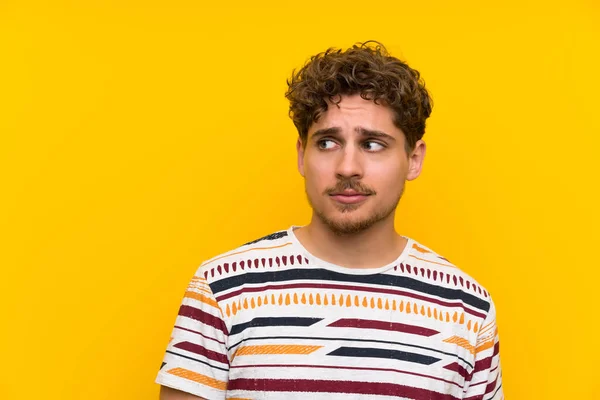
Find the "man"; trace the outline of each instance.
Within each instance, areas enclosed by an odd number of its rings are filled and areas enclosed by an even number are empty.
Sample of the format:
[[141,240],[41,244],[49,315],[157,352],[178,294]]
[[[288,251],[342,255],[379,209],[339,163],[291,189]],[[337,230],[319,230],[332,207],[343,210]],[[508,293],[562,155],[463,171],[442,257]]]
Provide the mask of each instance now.
[[488,292],[480,284],[431,249],[394,231],[394,215],[407,180],[415,180],[421,172],[426,146],[422,139],[433,104],[418,72],[386,52],[382,45],[367,42],[344,51],[331,49],[313,58],[288,81],[291,117],[299,133],[297,147],[299,172],[305,179],[306,193],[314,215],[305,227],[294,226],[249,243],[202,263],[188,287],[178,314],[176,324],[156,382],[162,385],[160,399],[357,399],[386,398],[417,399],[503,399],[499,346],[494,304]]

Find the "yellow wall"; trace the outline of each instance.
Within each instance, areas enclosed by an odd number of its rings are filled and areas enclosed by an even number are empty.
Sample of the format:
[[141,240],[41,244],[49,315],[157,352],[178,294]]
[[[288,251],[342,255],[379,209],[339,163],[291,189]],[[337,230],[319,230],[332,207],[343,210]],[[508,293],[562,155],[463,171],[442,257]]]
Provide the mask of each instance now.
[[288,74],[310,55],[331,46],[346,47],[357,41],[376,39],[422,72],[436,102],[425,138],[429,146],[423,176],[409,184],[397,219],[397,229],[438,251],[480,281],[494,296],[498,310],[506,399],[600,399],[598,332],[598,186],[600,6],[597,1],[568,1],[555,6],[546,1],[513,1],[492,7],[479,1],[381,2],[282,2],[278,5],[220,2],[203,7],[200,1],[99,1],[59,2],[0,2],[0,169],[1,173],[0,398],[5,399],[157,399],[158,387],[153,384],[185,286],[201,261],[275,230],[307,222],[310,214],[295,163],[295,134],[283,95]]

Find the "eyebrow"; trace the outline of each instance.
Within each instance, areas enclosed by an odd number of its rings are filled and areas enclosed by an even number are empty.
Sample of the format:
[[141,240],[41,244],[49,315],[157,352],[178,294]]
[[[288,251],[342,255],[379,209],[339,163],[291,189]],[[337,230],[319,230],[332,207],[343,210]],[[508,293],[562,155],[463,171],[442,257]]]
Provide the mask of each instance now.
[[311,138],[313,140],[323,136],[332,135],[336,135],[340,133],[341,129],[338,127],[331,127],[329,128],[325,128],[315,131]]
[[396,138],[382,131],[377,130],[373,130],[361,127],[357,127],[356,126],[355,131],[363,136],[372,137],[376,137],[393,141],[396,141]]
[[[356,127],[354,130],[362,136],[369,137],[376,137],[393,141],[396,141],[396,138],[382,131],[369,129],[361,127]],[[332,127],[328,128],[325,128],[315,131],[311,138],[311,139],[315,139],[323,136],[332,135],[336,135],[341,132],[341,128],[337,127]]]

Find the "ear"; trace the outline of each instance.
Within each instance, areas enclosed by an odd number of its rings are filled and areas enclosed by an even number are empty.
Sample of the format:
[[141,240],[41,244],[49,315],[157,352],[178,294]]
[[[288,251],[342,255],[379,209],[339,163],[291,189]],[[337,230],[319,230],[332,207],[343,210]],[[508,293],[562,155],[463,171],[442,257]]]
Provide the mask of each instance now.
[[304,147],[301,138],[299,137],[296,144],[297,155],[298,159],[297,160],[299,173],[304,177]]
[[415,145],[414,149],[409,156],[409,163],[406,180],[410,181],[416,179],[420,174],[422,170],[425,155],[426,151],[426,145],[423,140],[419,140]]

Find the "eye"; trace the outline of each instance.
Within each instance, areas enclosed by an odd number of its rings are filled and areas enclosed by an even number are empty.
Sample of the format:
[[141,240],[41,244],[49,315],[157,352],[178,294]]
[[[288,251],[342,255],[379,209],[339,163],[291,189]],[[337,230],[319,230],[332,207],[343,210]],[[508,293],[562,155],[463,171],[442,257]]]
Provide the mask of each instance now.
[[384,149],[385,147],[384,145],[378,142],[372,141],[367,141],[363,143],[364,148],[369,151],[374,152],[380,151]]
[[329,150],[333,148],[335,146],[335,142],[333,140],[327,139],[322,139],[317,142],[317,147],[318,145],[319,149],[325,150]]

